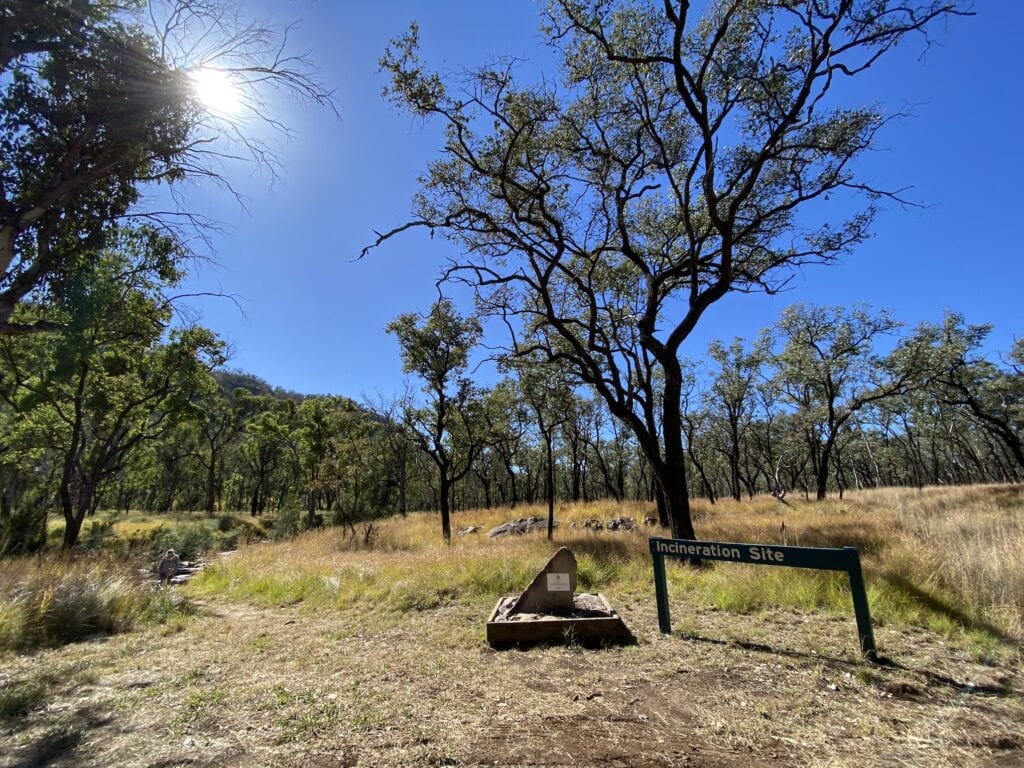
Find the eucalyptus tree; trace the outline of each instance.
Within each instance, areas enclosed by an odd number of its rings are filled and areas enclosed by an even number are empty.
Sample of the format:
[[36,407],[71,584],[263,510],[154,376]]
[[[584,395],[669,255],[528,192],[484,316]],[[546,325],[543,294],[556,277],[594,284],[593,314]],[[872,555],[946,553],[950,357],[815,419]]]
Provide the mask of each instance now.
[[[750,438],[770,492],[777,500],[783,501],[787,490],[781,481],[781,469],[785,457],[780,451],[780,438],[777,423],[779,415],[777,405],[779,394],[777,386],[769,377],[763,375],[755,388],[757,419],[751,432]],[[767,353],[768,341],[763,333],[758,342]]]
[[395,336],[400,346],[404,371],[422,378],[426,403],[420,406],[411,401],[405,404],[403,418],[419,448],[430,457],[437,471],[437,492],[444,540],[451,542],[450,510],[454,486],[468,474],[477,456],[486,443],[481,394],[465,375],[469,362],[469,353],[482,334],[478,319],[461,316],[449,299],[439,299],[427,315],[412,313],[402,314],[386,326],[387,331]]
[[396,491],[397,512],[404,518],[408,512],[408,494],[411,480],[410,473],[412,461],[412,454],[415,449],[411,436],[403,421],[402,398],[387,399],[379,397],[371,406],[376,419],[380,423],[379,437],[386,443],[388,450],[387,485]]
[[[748,447],[746,439],[751,427],[757,407],[757,386],[761,377],[761,367],[764,357],[763,345],[756,344],[749,350],[745,348],[743,340],[736,337],[727,347],[719,340],[713,341],[708,350],[708,357],[714,366],[710,372],[713,377],[704,399],[708,408],[722,423],[725,440],[721,450],[729,465],[731,495],[737,502],[741,498],[741,471],[742,455]],[[753,480],[749,468],[742,480],[749,493],[753,495]]]
[[620,503],[626,498],[626,489],[627,467],[630,459],[628,450],[629,442],[628,428],[620,421],[615,419],[608,419],[603,400],[588,400],[584,415],[588,422],[582,433],[593,461],[600,474],[603,491]]
[[[326,508],[333,511],[333,522],[346,526],[354,533],[355,522],[382,515],[388,503],[388,481],[392,466],[389,454],[392,445],[385,438],[388,427],[371,416],[354,402],[346,398],[313,398],[312,402],[322,402],[323,421],[326,431],[323,437],[322,450],[318,449],[315,433],[308,433],[304,444],[310,460],[316,457],[319,465],[312,474],[315,479],[311,488],[326,501]],[[311,399],[300,405],[300,415]]]
[[[376,245],[410,228],[425,227],[450,239],[459,246],[444,276],[474,286],[482,308],[509,321],[511,354],[543,355],[591,386],[633,431],[660,488],[675,536],[693,536],[687,493],[681,400],[684,377],[680,354],[684,342],[713,304],[732,292],[777,291],[801,265],[832,262],[865,239],[884,191],[855,174],[854,163],[874,142],[887,117],[878,107],[843,107],[841,85],[877,64],[899,42],[958,12],[954,0],[710,0],[698,18],[696,5],[684,0],[657,3],[598,0],[553,0],[543,30],[562,61],[556,77],[532,84],[517,83],[513,61],[501,61],[446,80],[418,61],[418,28],[395,40],[381,61],[392,77],[389,95],[416,116],[439,118],[446,126],[444,154],[424,172],[412,220],[377,237]],[[523,345],[516,328],[530,329]],[[867,196],[863,208],[850,198]]]
[[554,440],[556,432],[570,417],[570,410],[573,398],[572,383],[552,364],[520,356],[512,364],[518,376],[519,388],[525,402],[533,413],[536,426],[544,448],[544,494],[548,509],[547,537],[549,541],[553,539],[555,494],[556,494],[555,477]]
[[498,486],[503,502],[515,509],[520,499],[520,491],[518,477],[522,471],[521,459],[528,430],[529,415],[515,379],[505,376],[489,392],[484,416],[488,421],[488,428],[491,435],[491,445],[503,467],[506,481]]
[[63,329],[60,333],[0,338],[5,394],[17,415],[14,438],[26,446],[44,449],[53,456],[58,469],[54,495],[65,522],[63,548],[68,549],[75,545],[85,516],[95,511],[104,484],[123,470],[140,446],[162,439],[182,420],[196,416],[195,401],[211,383],[210,371],[223,362],[222,345],[211,332],[200,328],[181,328],[167,331],[172,310],[162,291],[181,276],[174,268],[174,249],[166,239],[149,232],[122,232],[118,249],[109,249],[85,262],[66,284],[62,303],[41,308],[23,307],[15,317],[29,321],[56,319]]
[[[711,504],[715,504],[719,494],[711,477],[715,460],[711,447],[713,440],[713,421],[709,412],[700,406],[697,375],[691,362],[687,361],[684,376],[684,385],[681,392],[681,420],[685,447],[690,466],[695,470],[703,494]],[[665,526],[666,520],[660,519],[661,524]]]
[[589,497],[587,479],[590,454],[588,450],[589,441],[587,433],[591,423],[592,402],[571,389],[566,401],[567,409],[560,429],[564,450],[568,465],[568,497],[572,502],[586,501]]
[[[276,90],[334,108],[330,93],[318,83],[310,62],[303,55],[289,55],[285,32],[266,23],[245,21],[229,0],[154,0],[128,3],[109,0],[7,0],[0,7],[0,333],[13,334],[52,327],[53,319],[29,318],[11,319],[18,303],[34,292],[34,301],[59,291],[65,278],[113,238],[125,218],[147,218],[187,246],[191,225],[204,226],[208,221],[173,196],[166,212],[140,207],[142,192],[158,181],[180,191],[188,181],[210,180],[230,188],[224,160],[241,157],[259,166],[273,166],[274,156],[266,137],[288,129],[270,107],[269,96]],[[200,88],[215,81],[223,92],[220,104],[212,107]],[[230,93],[238,104],[229,108],[223,103]]]
[[783,398],[795,411],[795,417],[801,426],[814,476],[816,499],[826,498],[833,452],[842,432],[858,412],[872,404],[899,395],[911,385],[912,375],[909,369],[893,373],[873,351],[873,346],[880,336],[893,334],[900,324],[885,311],[874,313],[865,307],[848,308],[796,305],[787,308],[776,325],[779,340],[784,346],[775,359],[777,382]]
[[249,513],[253,518],[266,510],[268,498],[272,495],[270,485],[274,474],[282,463],[282,457],[287,458],[295,407],[293,402],[280,400],[271,395],[261,395],[250,398],[254,414],[246,421],[245,434],[240,446],[240,451],[248,470],[249,478]]
[[198,439],[201,448],[195,455],[205,471],[205,511],[212,516],[216,506],[218,482],[218,471],[223,463],[224,455],[230,448],[238,443],[245,429],[246,420],[251,413],[252,399],[240,390],[227,392],[220,386],[215,384],[209,388],[210,392],[197,403],[202,415],[197,424]]
[[335,417],[335,409],[341,406],[340,401],[330,398],[313,397],[305,400],[298,405],[292,437],[288,446],[293,450],[302,478],[302,487],[307,515],[307,528],[316,525],[318,511],[325,499],[330,506],[334,496],[329,478],[324,477],[324,466],[334,451],[335,441],[343,436],[344,426]]
[[968,325],[962,315],[948,312],[941,324],[921,323],[894,355],[896,367],[920,378],[922,386],[938,403],[959,410],[994,440],[1006,455],[1014,478],[1024,477],[1024,356],[1024,346],[1019,339],[1015,343],[1005,364],[1001,366],[988,360],[981,352],[981,348],[992,329],[991,325]]

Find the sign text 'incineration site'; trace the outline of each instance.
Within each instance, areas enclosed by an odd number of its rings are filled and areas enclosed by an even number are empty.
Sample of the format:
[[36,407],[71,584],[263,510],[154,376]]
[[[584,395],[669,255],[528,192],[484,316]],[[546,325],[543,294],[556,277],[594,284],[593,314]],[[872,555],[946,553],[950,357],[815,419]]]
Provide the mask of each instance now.
[[697,543],[680,540],[655,540],[654,551],[659,554],[677,557],[692,557],[741,562],[785,563],[785,551],[781,548],[758,545],[741,545],[712,542],[701,542]]

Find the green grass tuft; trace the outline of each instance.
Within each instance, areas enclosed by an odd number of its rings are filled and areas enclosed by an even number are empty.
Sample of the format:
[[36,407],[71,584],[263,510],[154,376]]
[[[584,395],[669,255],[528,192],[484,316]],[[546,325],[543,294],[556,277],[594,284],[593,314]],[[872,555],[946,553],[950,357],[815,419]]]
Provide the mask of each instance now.
[[47,688],[42,682],[34,680],[13,683],[0,687],[0,717],[15,717],[23,715],[38,707],[45,701],[47,694]]

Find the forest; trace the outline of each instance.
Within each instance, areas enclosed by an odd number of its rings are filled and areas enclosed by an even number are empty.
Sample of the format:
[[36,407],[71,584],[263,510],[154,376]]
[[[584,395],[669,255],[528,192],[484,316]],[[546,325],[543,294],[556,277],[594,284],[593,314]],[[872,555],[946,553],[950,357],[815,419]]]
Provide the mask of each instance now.
[[[225,161],[281,172],[267,134],[289,134],[267,95],[271,90],[336,115],[339,103],[307,56],[290,53],[282,30],[229,13],[225,4],[175,0],[127,9],[107,2],[21,0],[5,7],[0,56],[3,91],[0,159],[0,553],[29,553],[48,546],[57,522],[64,550],[75,546],[85,521],[101,509],[286,516],[295,530],[437,509],[444,540],[451,540],[451,511],[471,508],[596,499],[646,500],[675,536],[693,537],[690,498],[823,498],[852,489],[1020,481],[1024,470],[1024,340],[997,351],[987,341],[992,327],[951,310],[908,329],[882,308],[793,303],[755,338],[722,339],[699,351],[684,343],[710,307],[728,294],[784,292],[797,269],[836,262],[866,240],[883,201],[905,203],[900,193],[859,176],[855,166],[893,115],[880,106],[845,106],[838,83],[861,75],[906,37],[921,36],[971,10],[956,3],[761,3],[711,4],[701,22],[681,8],[560,1],[542,13],[542,30],[559,56],[562,91],[545,82],[520,82],[511,60],[446,77],[421,60],[418,25],[393,38],[379,61],[387,98],[402,112],[445,128],[445,145],[425,169],[407,222],[374,234],[358,258],[369,259],[411,230],[426,229],[456,246],[438,281],[443,295],[427,310],[401,313],[387,325],[408,376],[403,394],[360,403],[346,396],[289,393],[231,366],[230,346],[189,309],[184,284],[217,224],[185,203],[182,187],[202,181],[236,195]],[[471,293],[471,307],[443,296],[445,287]],[[154,206],[150,194],[167,187],[167,207]]]
[[[347,526],[413,510],[445,510],[443,536],[451,538],[448,510],[614,499],[657,502],[659,492],[647,461],[634,438],[587,389],[551,365],[506,365],[507,374],[490,386],[471,380],[467,368],[480,325],[441,300],[428,316],[409,314],[396,319],[390,330],[400,337],[410,380],[404,397],[380,403],[288,392],[225,366],[222,347],[213,333],[196,327],[166,335],[148,267],[113,253],[85,276],[89,302],[78,300],[67,332],[0,338],[4,434],[0,544],[4,553],[27,553],[46,546],[49,519],[65,521],[63,546],[72,547],[84,522],[98,510],[193,511],[211,516],[238,512],[287,517],[296,531],[326,525]],[[1002,355],[985,354],[986,325],[972,325],[956,314],[904,331],[883,310],[794,305],[756,339],[713,343],[700,361],[687,361],[683,409],[689,486],[696,498],[742,500],[759,494],[820,499],[855,488],[1020,482],[1024,471],[1024,342]],[[130,268],[134,274],[131,290],[121,283]]]

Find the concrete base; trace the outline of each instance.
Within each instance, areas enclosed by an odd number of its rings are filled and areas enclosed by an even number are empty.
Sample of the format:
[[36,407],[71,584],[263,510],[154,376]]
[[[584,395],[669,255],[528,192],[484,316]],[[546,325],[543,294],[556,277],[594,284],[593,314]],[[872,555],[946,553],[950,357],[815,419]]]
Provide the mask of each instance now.
[[492,647],[503,648],[544,643],[559,644],[577,644],[587,646],[598,646],[610,644],[635,644],[635,638],[603,595],[582,593],[574,596],[574,609],[560,615],[525,613],[508,613],[518,599],[516,596],[500,598],[486,623],[487,641]]

